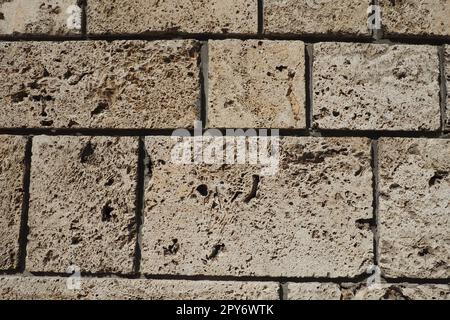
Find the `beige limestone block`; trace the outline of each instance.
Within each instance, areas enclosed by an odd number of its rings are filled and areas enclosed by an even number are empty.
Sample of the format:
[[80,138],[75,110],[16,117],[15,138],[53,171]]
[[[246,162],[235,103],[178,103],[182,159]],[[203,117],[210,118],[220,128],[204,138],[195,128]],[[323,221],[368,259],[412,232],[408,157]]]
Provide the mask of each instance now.
[[304,43],[300,41],[291,41],[225,40],[223,41],[210,41],[208,47],[209,51],[208,78],[208,127],[237,128],[306,128],[305,111],[305,70]]

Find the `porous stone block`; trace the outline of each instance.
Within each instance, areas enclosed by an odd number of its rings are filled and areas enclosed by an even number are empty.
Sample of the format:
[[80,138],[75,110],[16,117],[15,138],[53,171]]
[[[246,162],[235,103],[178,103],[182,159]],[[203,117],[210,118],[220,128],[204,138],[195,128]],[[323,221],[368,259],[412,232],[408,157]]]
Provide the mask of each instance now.
[[436,278],[448,278],[450,274],[449,264],[450,260],[449,216],[450,210],[450,140],[438,139],[422,139],[382,138],[379,144],[379,170],[380,184],[379,231],[380,268],[387,277]]
[[103,272],[132,273],[136,237],[136,188],[138,143],[137,138],[127,137],[98,137],[40,136],[33,139],[30,193],[30,202],[28,222],[29,228],[26,269],[33,272],[64,272],[72,265],[86,272]]
[[450,289],[448,285],[426,284],[416,284],[410,283],[390,284],[386,283],[367,285],[363,283],[358,284],[341,284],[341,296],[343,300],[450,300]]
[[75,0],[0,0],[0,35],[14,35],[18,34],[37,35],[57,35],[80,34],[82,26],[82,8],[78,5],[79,1]]
[[284,286],[284,290],[287,290],[286,295],[287,300],[340,300],[341,296],[341,293],[339,285],[334,283],[288,283]]
[[132,1],[124,0],[117,0],[105,2],[97,0],[88,2],[87,7],[88,32],[95,34],[115,33],[122,34],[158,32],[181,33],[228,33],[241,34],[257,32],[257,0],[202,0],[198,1],[184,0],[136,0]]
[[0,228],[2,231],[0,237],[0,270],[9,270],[18,267],[19,236],[23,198],[23,186],[24,164],[26,138],[18,136],[0,136],[0,190],[2,190],[0,194]]
[[277,300],[279,285],[274,282],[248,282],[226,281],[200,281],[166,280],[130,279],[114,278],[79,278],[80,290],[69,289],[66,282],[70,280],[70,284],[76,283],[75,281],[57,277],[27,277],[5,276],[0,278],[0,300],[22,300],[26,299],[37,300],[73,300],[77,299],[84,300],[178,300],[241,300],[245,299],[254,300]]
[[342,0],[338,2],[331,0],[264,0],[264,27],[265,33],[272,34],[320,34],[353,35],[370,36],[367,20],[368,15],[367,11],[370,4],[370,0]]
[[437,0],[404,0],[400,1],[384,0],[380,0],[380,4],[382,16],[382,23],[384,32],[386,36],[450,36],[450,2],[447,0],[435,1]]
[[191,127],[199,114],[200,88],[198,59],[200,46],[198,42],[189,40],[173,40],[171,41],[87,41],[51,42],[13,42],[0,44],[0,72],[3,76],[0,80],[0,98],[2,105],[0,112],[0,127],[92,128],[168,128]]
[[340,43],[320,43],[314,46],[313,89],[313,125],[318,128],[329,129],[372,130],[424,131],[439,130],[441,121],[440,110],[439,63],[437,47],[431,46]]
[[[364,272],[373,259],[373,234],[369,226],[372,216],[372,172],[370,164],[370,140],[362,138],[340,138],[282,137],[278,150],[276,140],[259,138],[259,151],[271,143],[270,154],[275,170],[268,172],[261,169],[268,161],[260,161],[268,154],[261,152],[258,161],[226,164],[217,157],[217,162],[203,162],[191,163],[173,156],[185,151],[187,161],[194,137],[183,140],[167,137],[154,136],[146,138],[148,172],[145,189],[141,271],[145,274],[158,274],[260,276],[355,276]],[[205,142],[203,157],[212,145],[229,150],[234,148],[233,139],[229,137],[224,141],[217,137]],[[226,152],[226,158],[241,157],[243,149],[239,147]],[[240,138],[236,145],[248,144],[247,152],[256,147],[254,140]],[[200,150],[197,143],[194,150]]]
[[210,41],[208,47],[209,52],[208,77],[208,127],[237,128],[306,128],[305,111],[305,88],[304,43],[300,41],[291,41],[225,40],[223,41]]

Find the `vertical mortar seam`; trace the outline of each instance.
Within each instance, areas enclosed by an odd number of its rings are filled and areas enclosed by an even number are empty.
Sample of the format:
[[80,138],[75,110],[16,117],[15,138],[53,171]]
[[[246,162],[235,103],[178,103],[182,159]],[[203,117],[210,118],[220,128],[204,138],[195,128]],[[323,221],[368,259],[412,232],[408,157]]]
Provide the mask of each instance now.
[[258,35],[263,35],[264,33],[264,0],[257,0],[257,31]]
[[373,264],[377,266],[379,265],[379,180],[378,143],[378,139],[372,139],[371,142],[371,156],[372,176],[373,206],[373,224],[372,228],[373,234]]
[[89,0],[78,0],[78,4],[81,8],[81,36],[85,39],[87,40],[87,1]]
[[29,210],[30,192],[31,167],[32,155],[32,137],[28,137],[26,144],[24,157],[23,162],[23,169],[22,186],[23,190],[22,207],[20,222],[19,237],[18,241],[19,245],[18,255],[17,268],[19,272],[24,272],[26,267],[27,243],[27,239],[29,230],[28,223]]
[[312,129],[313,123],[313,68],[314,52],[314,48],[313,44],[307,43],[309,44],[305,44],[305,92],[306,90],[305,99],[305,107],[306,129],[310,134]]
[[142,137],[138,137],[138,142],[137,173],[136,194],[135,223],[136,231],[136,238],[134,254],[133,267],[133,273],[140,275],[140,269],[142,256],[141,252],[142,236],[143,216],[144,204],[144,187],[145,165],[144,163],[145,159],[145,145]]

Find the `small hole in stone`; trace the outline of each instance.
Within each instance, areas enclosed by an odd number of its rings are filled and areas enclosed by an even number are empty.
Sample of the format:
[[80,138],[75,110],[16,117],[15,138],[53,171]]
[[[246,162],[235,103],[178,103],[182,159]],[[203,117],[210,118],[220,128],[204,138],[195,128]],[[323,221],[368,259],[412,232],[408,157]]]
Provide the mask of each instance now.
[[102,221],[110,221],[112,217],[112,213],[114,209],[115,208],[110,207],[109,204],[107,204],[103,207],[102,212]]
[[199,185],[196,189],[200,194],[201,195],[204,197],[206,197],[208,194],[208,187],[204,184],[200,184],[202,185]]

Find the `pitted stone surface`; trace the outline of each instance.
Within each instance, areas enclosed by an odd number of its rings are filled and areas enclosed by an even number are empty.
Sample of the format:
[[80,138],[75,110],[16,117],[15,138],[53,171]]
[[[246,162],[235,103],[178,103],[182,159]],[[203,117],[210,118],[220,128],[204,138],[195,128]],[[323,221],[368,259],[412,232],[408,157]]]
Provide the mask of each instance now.
[[450,36],[450,1],[446,0],[434,1],[436,0],[406,0],[400,1],[384,0],[380,0],[380,4],[382,15],[382,23],[384,32],[386,36],[394,35],[395,36]]
[[[357,138],[302,138],[284,137],[280,144],[280,155],[276,175],[261,175],[261,164],[221,165],[180,164],[171,160],[171,153],[178,151],[180,141],[158,136],[146,138],[149,170],[146,183],[141,268],[143,273],[152,274],[294,276],[355,276],[361,274],[372,261],[373,234],[367,222],[372,218],[372,173],[370,163],[370,140]],[[193,138],[186,138],[185,144],[192,143]],[[219,140],[214,140],[219,146],[224,147]]]
[[450,258],[449,216],[450,210],[450,140],[440,139],[416,139],[384,138],[379,142],[380,190],[379,227],[380,267],[385,275],[392,277],[432,278],[448,278],[450,274],[449,264]]
[[18,34],[39,35],[58,35],[77,34],[81,32],[82,16],[82,10],[77,4],[78,0],[0,0],[0,35],[14,35]]
[[0,201],[0,228],[2,231],[0,237],[0,270],[9,270],[18,267],[19,236],[23,197],[23,186],[24,164],[26,138],[15,136],[0,136],[0,188],[1,192]]
[[124,0],[113,0],[108,2],[100,1],[89,1],[87,6],[88,32],[93,34],[116,33],[120,34],[133,33],[161,32],[202,33],[236,33],[240,34],[257,32],[257,0],[202,0],[198,1],[184,0],[136,0],[132,1]]
[[208,78],[208,127],[237,128],[306,128],[305,111],[305,90],[304,43],[300,41],[289,41],[225,40],[223,41],[210,41],[208,47],[209,51]]
[[287,289],[287,299],[290,300],[340,300],[341,294],[340,288],[338,284],[330,283],[313,283],[289,283],[285,285],[285,289]]
[[345,300],[450,300],[450,289],[448,285],[422,284],[388,284],[385,283],[381,284],[373,284],[370,288],[365,284],[341,284],[342,299]]
[[81,290],[69,290],[66,285],[67,279],[54,277],[12,277],[5,276],[0,278],[0,299],[5,300],[27,299],[34,300],[66,300],[70,299],[95,300],[134,300],[138,299],[155,300],[230,300],[234,299],[267,300],[278,300],[279,283],[269,282],[203,281],[161,280],[106,278],[81,278]]
[[376,130],[406,130],[415,131],[436,130],[440,128],[439,68],[438,49],[433,46],[389,45],[377,44],[330,43],[320,43],[314,46],[313,91],[313,122],[315,127],[327,129]]
[[340,0],[338,6],[334,0],[264,0],[264,27],[265,33],[274,34],[326,34],[349,35],[361,35],[370,36],[370,31],[367,25],[368,8],[370,4],[370,0]]
[[115,41],[25,42],[0,43],[0,71],[3,76],[0,80],[0,100],[2,104],[0,111],[0,127],[93,128],[167,128],[192,127],[199,113],[199,102],[200,98],[198,56],[200,47],[198,42],[187,40],[174,41]]
[[136,233],[135,214],[137,162],[137,153],[138,143],[137,138],[125,137],[56,137],[40,136],[33,139],[30,194],[30,204],[28,221],[29,229],[26,266],[29,271],[65,272],[69,266],[74,265],[87,272],[105,272],[128,273],[132,272]]

